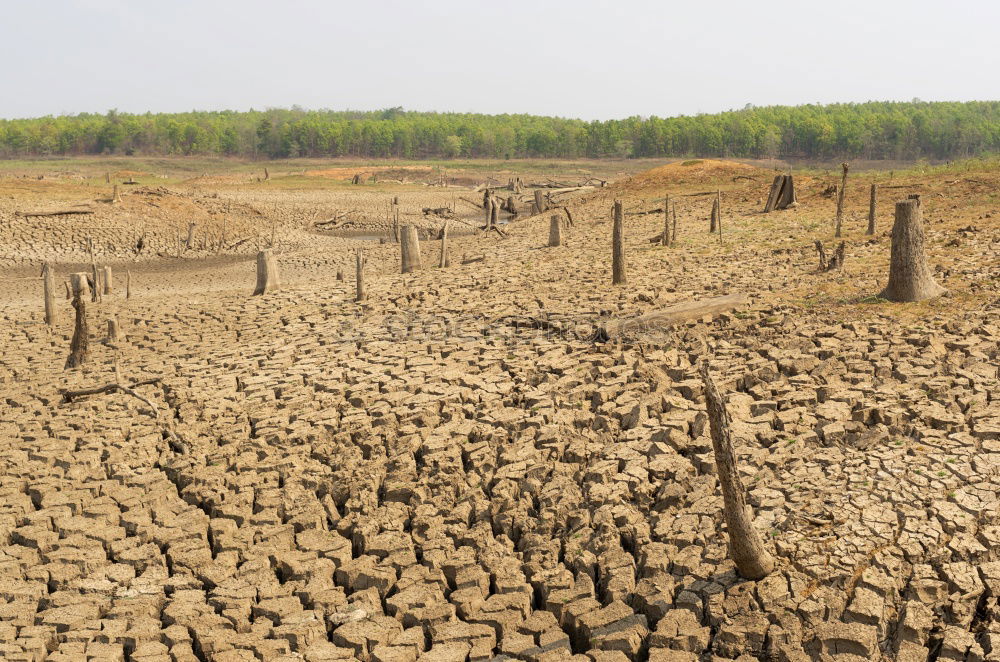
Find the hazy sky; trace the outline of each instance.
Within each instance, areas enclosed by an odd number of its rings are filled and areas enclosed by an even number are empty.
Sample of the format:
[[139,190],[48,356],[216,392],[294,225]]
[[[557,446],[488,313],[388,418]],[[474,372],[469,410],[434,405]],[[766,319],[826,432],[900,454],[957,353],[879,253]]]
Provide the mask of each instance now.
[[175,111],[283,107],[373,109],[397,106],[415,110],[527,113],[601,119],[643,115],[673,116],[759,105],[887,99],[960,100],[1000,98],[1000,3],[995,0],[874,0],[798,1],[508,0],[214,0],[6,0],[0,32],[0,118],[104,111]]

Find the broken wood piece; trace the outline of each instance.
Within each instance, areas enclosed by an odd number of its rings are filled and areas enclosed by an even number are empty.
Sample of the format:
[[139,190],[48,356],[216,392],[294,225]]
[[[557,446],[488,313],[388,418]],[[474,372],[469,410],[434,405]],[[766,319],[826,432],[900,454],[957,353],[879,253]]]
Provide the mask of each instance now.
[[153,413],[154,418],[158,418],[158,409],[152,401],[138,393],[135,389],[140,386],[158,383],[161,381],[162,377],[158,377],[136,382],[130,385],[126,385],[118,383],[110,383],[99,387],[95,387],[87,389],[73,390],[64,389],[60,391],[63,397],[63,403],[71,403],[75,398],[104,393],[119,391],[123,392],[138,399],[147,405]]
[[739,307],[748,303],[748,296],[742,292],[709,299],[682,303],[636,318],[618,321],[610,321],[598,330],[595,339],[599,341],[609,341],[625,336],[680,323],[706,316],[713,316]]

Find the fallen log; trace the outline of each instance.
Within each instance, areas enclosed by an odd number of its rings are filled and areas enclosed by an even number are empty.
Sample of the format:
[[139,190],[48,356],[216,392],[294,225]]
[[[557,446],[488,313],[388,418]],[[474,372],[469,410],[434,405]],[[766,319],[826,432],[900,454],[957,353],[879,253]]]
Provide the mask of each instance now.
[[747,294],[737,293],[699,301],[686,302],[662,309],[637,318],[609,321],[598,330],[594,340],[604,342],[625,336],[680,323],[708,315],[716,315],[744,305],[748,302]]
[[75,208],[73,209],[65,209],[49,211],[16,211],[14,215],[26,218],[35,217],[43,217],[63,215],[86,214],[93,214],[95,210],[88,208]]

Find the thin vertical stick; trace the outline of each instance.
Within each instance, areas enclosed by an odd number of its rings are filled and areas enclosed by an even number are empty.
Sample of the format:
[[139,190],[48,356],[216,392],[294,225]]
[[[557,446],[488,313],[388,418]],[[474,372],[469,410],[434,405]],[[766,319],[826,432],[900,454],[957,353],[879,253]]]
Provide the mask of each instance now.
[[615,200],[613,208],[612,262],[613,282],[614,285],[623,285],[627,283],[624,246],[623,208],[621,200]]
[[835,231],[835,237],[839,239],[842,235],[842,219],[847,179],[849,166],[846,162],[841,164],[843,170],[842,175],[842,179],[840,188],[838,192]]
[[867,235],[874,235],[876,228],[877,195],[877,184],[873,182],[870,188],[870,199],[868,220]]

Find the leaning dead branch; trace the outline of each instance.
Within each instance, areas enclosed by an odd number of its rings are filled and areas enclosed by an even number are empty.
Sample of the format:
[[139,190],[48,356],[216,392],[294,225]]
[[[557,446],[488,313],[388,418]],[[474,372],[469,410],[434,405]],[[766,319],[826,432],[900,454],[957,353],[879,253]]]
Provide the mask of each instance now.
[[153,402],[135,390],[140,386],[160,383],[162,377],[158,377],[144,380],[128,385],[117,383],[110,383],[102,386],[78,390],[71,390],[65,389],[61,390],[64,403],[70,403],[76,398],[105,393],[119,391],[138,399],[148,406],[153,413],[153,418],[158,418],[158,409]]

